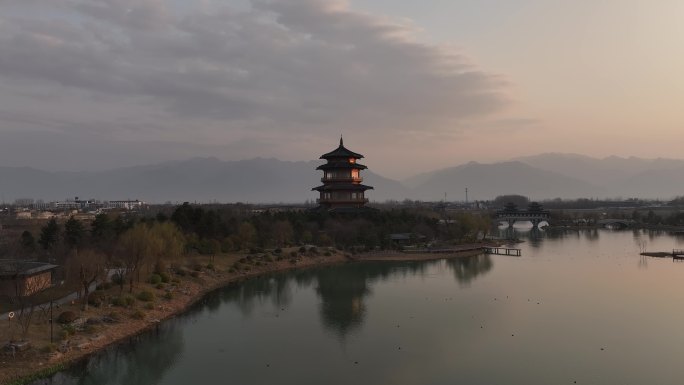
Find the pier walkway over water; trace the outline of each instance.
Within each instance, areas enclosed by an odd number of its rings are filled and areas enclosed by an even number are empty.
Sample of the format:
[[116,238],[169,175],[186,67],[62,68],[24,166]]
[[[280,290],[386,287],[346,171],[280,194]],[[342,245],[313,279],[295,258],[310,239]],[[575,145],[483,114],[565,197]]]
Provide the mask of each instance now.
[[490,247],[486,247],[484,248],[483,248],[486,254],[502,255],[515,256],[521,256],[521,249],[512,248]]

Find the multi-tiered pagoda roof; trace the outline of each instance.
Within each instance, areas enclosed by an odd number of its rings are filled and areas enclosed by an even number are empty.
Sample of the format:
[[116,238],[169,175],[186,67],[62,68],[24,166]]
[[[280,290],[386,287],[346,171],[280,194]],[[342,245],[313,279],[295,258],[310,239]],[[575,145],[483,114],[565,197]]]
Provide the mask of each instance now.
[[324,176],[321,180],[323,185],[313,188],[312,190],[321,192],[318,201],[320,207],[328,209],[351,208],[361,208],[369,201],[365,196],[365,191],[373,188],[373,187],[362,184],[363,179],[360,175],[360,171],[368,168],[364,165],[357,163],[357,160],[365,157],[348,149],[344,146],[343,139],[340,137],[340,143],[338,148],[321,156],[320,159],[326,160],[327,162],[316,168],[324,172]]

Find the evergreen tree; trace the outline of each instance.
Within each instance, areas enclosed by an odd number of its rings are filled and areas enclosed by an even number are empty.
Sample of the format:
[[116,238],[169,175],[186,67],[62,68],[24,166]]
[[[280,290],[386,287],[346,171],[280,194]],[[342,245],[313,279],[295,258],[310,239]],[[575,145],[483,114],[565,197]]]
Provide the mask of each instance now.
[[98,246],[103,246],[107,244],[115,238],[116,234],[115,223],[111,220],[107,214],[102,213],[97,215],[91,225],[91,236],[94,242]]
[[135,223],[135,218],[125,221],[121,215],[119,215],[114,219],[113,224],[114,231],[117,237],[118,236],[119,236],[128,230],[134,227]]
[[72,217],[65,223],[64,238],[65,242],[68,246],[72,248],[76,248],[82,244],[86,234],[85,229],[82,222]]
[[59,236],[60,228],[55,219],[53,217],[41,230],[40,237],[38,242],[44,250],[48,250],[52,248],[57,244],[59,240]]
[[20,243],[24,251],[31,253],[31,252],[35,251],[36,246],[36,242],[31,232],[30,232],[26,230],[21,234]]

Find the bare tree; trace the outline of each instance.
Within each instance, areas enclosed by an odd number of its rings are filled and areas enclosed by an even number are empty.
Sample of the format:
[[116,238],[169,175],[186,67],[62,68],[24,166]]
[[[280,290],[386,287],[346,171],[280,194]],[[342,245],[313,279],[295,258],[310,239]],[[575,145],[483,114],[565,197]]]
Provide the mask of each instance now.
[[155,253],[155,250],[159,249],[158,240],[150,230],[146,224],[141,223],[121,235],[120,242],[120,248],[121,260],[126,271],[126,277],[129,283],[129,292],[133,292],[134,283],[135,279],[140,280],[140,271],[143,267]]
[[112,280],[119,286],[119,293],[120,295],[123,291],[126,280],[126,270],[125,266],[118,266],[113,268]]
[[25,340],[30,328],[35,310],[36,306],[41,296],[39,295],[51,286],[51,279],[44,275],[31,277],[26,277],[18,273],[13,276],[15,289],[14,302],[18,304],[17,321],[21,329],[21,339]]
[[83,291],[82,302],[84,311],[88,310],[88,299],[91,286],[99,281],[102,281],[106,276],[105,263],[105,259],[103,255],[92,250],[85,250],[78,253],[79,271],[79,281],[80,287]]
[[252,246],[256,240],[257,233],[254,225],[249,222],[243,222],[239,227],[237,236],[240,243],[240,247],[244,249],[244,248],[248,248]]
[[283,220],[279,220],[274,223],[272,227],[273,238],[276,243],[277,247],[283,247],[290,242],[294,232],[292,226],[289,221]]
[[217,254],[221,252],[221,243],[214,239],[212,239],[207,242],[209,242],[210,262],[214,263],[215,258],[216,254]]
[[185,246],[185,237],[174,223],[170,222],[156,223],[149,229],[151,237],[147,238],[153,243],[150,246],[150,251],[155,257],[155,266],[159,273],[163,271],[162,266],[165,266],[164,259],[173,259],[178,257],[183,254]]

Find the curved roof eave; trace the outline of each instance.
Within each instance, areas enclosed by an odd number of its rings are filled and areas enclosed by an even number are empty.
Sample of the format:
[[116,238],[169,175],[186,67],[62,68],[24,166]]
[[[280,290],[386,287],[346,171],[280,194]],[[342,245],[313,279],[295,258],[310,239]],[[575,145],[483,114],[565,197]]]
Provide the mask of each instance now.
[[333,184],[329,185],[324,185],[312,188],[312,191],[336,191],[336,190],[340,191],[345,190],[363,190],[363,191],[367,190],[374,189],[374,187],[361,184]]
[[343,158],[348,158],[352,157],[358,159],[364,158],[364,156],[349,150],[343,144],[343,140],[341,136],[340,141],[338,148],[328,153],[322,155],[319,159],[326,159],[338,157]]
[[357,169],[362,170],[367,169],[367,166],[358,163],[338,162],[334,162],[330,163],[327,163],[319,166],[315,169],[317,170],[336,169],[336,168],[341,169]]

